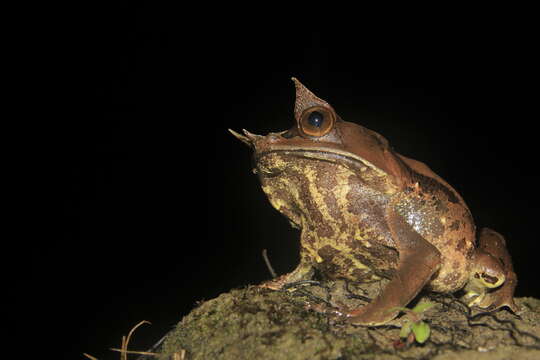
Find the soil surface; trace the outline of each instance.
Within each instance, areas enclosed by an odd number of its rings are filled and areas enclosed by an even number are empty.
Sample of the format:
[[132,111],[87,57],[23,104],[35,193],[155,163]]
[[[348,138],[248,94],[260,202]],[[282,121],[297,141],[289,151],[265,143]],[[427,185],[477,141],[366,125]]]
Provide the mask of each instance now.
[[[456,297],[437,294],[423,294],[409,306],[428,301],[436,304],[414,319],[406,312],[387,325],[374,327],[356,326],[350,324],[340,315],[340,311],[362,306],[384,285],[379,283],[371,289],[360,289],[351,284],[341,281],[329,281],[322,284],[315,282],[305,282],[285,291],[274,291],[253,286],[225,293],[214,299],[202,303],[183,319],[166,337],[156,351],[160,353],[160,359],[292,359],[330,359],[334,360],[359,359],[430,359],[443,360],[472,358],[476,360],[491,359],[540,359],[540,300],[532,298],[517,298],[516,303],[522,308],[517,315],[503,309],[492,313],[473,312]],[[400,338],[400,331],[403,324],[410,320],[423,321],[429,325],[430,337],[422,344],[416,342],[411,334],[408,338]]]

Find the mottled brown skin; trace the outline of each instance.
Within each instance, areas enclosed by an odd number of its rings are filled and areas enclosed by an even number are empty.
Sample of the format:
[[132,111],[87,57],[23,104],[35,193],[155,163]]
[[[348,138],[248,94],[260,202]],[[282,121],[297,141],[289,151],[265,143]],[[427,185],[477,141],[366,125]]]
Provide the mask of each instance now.
[[390,280],[383,291],[369,304],[347,314],[353,323],[371,325],[383,324],[398,315],[392,308],[405,306],[425,287],[437,292],[453,292],[465,288],[470,305],[492,310],[504,306],[516,311],[512,296],[517,282],[503,236],[486,228],[480,233],[479,246],[475,248],[475,226],[469,210],[462,198],[453,188],[421,162],[407,158],[393,151],[386,139],[377,133],[359,125],[341,120],[329,104],[315,96],[297,80],[293,78],[297,93],[295,108],[296,123],[290,130],[261,136],[244,131],[245,136],[231,131],[238,138],[254,149],[255,171],[259,176],[263,189],[273,206],[288,218],[293,226],[301,229],[301,262],[294,271],[261,285],[273,289],[279,289],[289,283],[309,278],[316,268],[329,277],[350,279],[356,281],[373,281],[383,278]]

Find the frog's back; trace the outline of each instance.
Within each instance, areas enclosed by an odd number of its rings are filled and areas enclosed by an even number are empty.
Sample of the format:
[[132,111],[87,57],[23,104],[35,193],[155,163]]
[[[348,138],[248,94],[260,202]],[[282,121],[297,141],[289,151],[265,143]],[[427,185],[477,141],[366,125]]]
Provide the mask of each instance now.
[[448,189],[452,194],[451,196],[455,197],[468,211],[468,208],[463,199],[455,189],[442,178],[434,172],[424,163],[420,161],[410,158],[404,156],[400,154],[395,154],[413,171],[412,175],[414,178],[415,173],[434,180],[436,181]]

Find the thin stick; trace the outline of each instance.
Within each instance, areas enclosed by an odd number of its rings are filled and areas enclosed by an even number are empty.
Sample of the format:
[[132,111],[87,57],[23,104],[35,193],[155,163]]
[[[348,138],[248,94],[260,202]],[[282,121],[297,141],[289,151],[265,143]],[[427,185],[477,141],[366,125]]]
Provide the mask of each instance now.
[[[170,332],[172,332],[172,330],[167,333],[157,342],[149,349],[145,352],[152,353],[163,343],[163,342],[167,337]],[[146,358],[146,356],[140,356],[136,359],[141,360],[142,360]]]
[[143,320],[132,328],[128,334],[128,336],[123,336],[122,338],[122,342],[121,349],[112,349],[110,350],[122,352],[121,353],[121,360],[127,360],[127,354],[130,353],[135,353],[127,350],[128,345],[131,337],[134,331],[140,326],[144,324],[151,324],[149,321]]
[[277,277],[277,275],[272,266],[267,255],[267,249],[263,249],[262,254],[263,258],[272,277],[273,278]]
[[159,354],[157,353],[141,351],[133,351],[121,349],[114,348],[110,348],[111,351],[113,351],[129,354],[135,354],[153,356],[158,356]]
[[86,353],[83,353],[83,355],[92,360],[98,360],[98,359]]
[[121,360],[127,360],[127,348],[126,335],[122,336],[122,340],[121,349],[122,349],[121,356]]
[[133,333],[137,328],[144,324],[148,324],[151,325],[151,323],[149,321],[143,320],[133,327],[128,334],[126,341],[126,347],[127,345],[128,344]]
[[173,360],[184,360],[185,358],[186,351],[182,349],[181,351],[173,354]]

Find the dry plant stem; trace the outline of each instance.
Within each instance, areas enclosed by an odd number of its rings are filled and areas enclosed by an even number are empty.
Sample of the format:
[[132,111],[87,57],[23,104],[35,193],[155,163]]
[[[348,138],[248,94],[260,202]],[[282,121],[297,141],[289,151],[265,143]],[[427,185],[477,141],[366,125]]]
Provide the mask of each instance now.
[[157,353],[141,351],[134,351],[126,350],[122,349],[110,348],[111,351],[121,352],[123,354],[134,354],[151,356],[155,356],[160,355]]
[[262,254],[264,260],[270,273],[271,273],[272,278],[276,278],[277,276],[277,275],[271,264],[267,255],[267,249],[263,249]]
[[134,331],[140,326],[144,324],[151,324],[149,321],[143,320],[132,328],[129,333],[127,337],[123,336],[121,349],[112,349],[110,350],[122,352],[121,353],[121,360],[126,360],[128,359],[127,354],[130,353],[136,353],[127,350],[128,345],[131,337]]
[[[144,324],[151,324],[149,321],[143,320],[132,328],[128,334],[128,336],[122,336],[122,342],[121,349],[113,348],[109,349],[112,351],[121,352],[121,360],[127,360],[127,354],[135,354],[147,356],[152,356],[156,357],[160,354],[156,353],[147,351],[133,351],[127,350],[128,345],[131,337],[135,330],[139,327]],[[84,353],[82,354],[91,360],[98,360],[98,359],[88,354]],[[179,360],[183,360],[185,356],[185,351],[178,354],[180,355]]]
[[185,350],[181,350],[181,351],[174,354],[173,355],[173,360],[184,360],[185,358],[186,351]]

